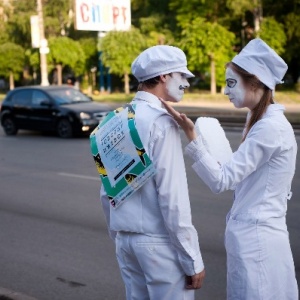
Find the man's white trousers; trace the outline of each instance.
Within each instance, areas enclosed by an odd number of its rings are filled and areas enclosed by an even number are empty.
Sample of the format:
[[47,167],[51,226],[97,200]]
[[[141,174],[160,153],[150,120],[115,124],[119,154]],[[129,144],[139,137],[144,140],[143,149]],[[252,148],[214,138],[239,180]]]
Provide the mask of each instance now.
[[189,290],[185,289],[185,281],[186,277],[179,262],[177,254],[169,238],[147,236],[143,234],[118,232],[116,239],[116,252],[119,265],[126,290],[126,300],[194,300],[194,290]]

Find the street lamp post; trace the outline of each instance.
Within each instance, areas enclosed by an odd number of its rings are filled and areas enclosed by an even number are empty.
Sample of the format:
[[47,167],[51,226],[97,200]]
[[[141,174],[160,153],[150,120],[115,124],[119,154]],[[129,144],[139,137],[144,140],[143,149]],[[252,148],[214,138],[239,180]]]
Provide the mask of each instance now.
[[46,56],[49,51],[47,40],[45,39],[44,28],[43,15],[42,4],[42,0],[37,0],[37,8],[39,23],[40,44],[39,46],[40,56],[41,79],[41,85],[43,86],[47,86],[49,85],[47,67],[47,58]]

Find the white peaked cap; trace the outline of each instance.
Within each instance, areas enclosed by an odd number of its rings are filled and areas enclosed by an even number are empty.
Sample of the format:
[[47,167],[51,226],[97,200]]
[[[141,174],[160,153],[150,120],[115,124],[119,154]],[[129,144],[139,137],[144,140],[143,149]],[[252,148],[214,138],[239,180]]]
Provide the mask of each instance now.
[[255,75],[259,80],[272,90],[275,90],[275,85],[283,82],[282,80],[288,68],[284,60],[271,48],[262,40],[258,38],[252,40],[244,47],[240,53],[233,58],[232,62],[236,64],[251,74]]
[[186,56],[182,50],[178,48],[173,46],[163,45],[158,45],[149,48],[142,52],[134,61],[131,66],[132,73],[136,78],[140,82],[156,77],[157,76],[177,72],[186,74],[187,79],[194,76],[187,68],[187,63]]

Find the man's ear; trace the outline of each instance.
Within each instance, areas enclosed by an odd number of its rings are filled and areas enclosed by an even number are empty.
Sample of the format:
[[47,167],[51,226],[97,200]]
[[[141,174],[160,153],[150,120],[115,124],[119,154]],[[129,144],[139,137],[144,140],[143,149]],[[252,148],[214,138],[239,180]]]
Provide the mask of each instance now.
[[167,75],[160,75],[160,80],[164,83],[165,83],[167,79]]

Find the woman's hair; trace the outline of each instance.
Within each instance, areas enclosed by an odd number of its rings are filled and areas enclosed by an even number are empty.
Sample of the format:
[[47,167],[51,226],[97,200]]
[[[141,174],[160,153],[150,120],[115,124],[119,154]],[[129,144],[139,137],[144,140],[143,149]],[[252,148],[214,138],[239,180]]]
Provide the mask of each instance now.
[[240,75],[243,80],[244,84],[247,86],[251,86],[256,89],[261,87],[264,91],[264,92],[260,100],[257,105],[253,108],[251,112],[251,116],[246,125],[242,142],[244,141],[248,133],[255,123],[259,120],[260,120],[265,111],[266,111],[267,107],[270,103],[274,103],[272,92],[272,90],[270,89],[265,85],[254,75],[249,73],[234,63],[230,62],[226,64],[226,67],[229,67],[238,74]]

